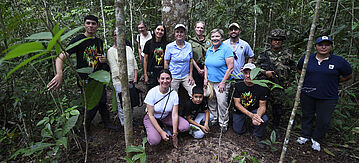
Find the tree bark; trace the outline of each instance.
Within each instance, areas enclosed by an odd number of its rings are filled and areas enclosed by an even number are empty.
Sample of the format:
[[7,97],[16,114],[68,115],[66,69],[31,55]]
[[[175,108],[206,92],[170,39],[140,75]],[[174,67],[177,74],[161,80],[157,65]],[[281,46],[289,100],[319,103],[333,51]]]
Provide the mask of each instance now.
[[[255,7],[254,10],[254,25],[253,40],[253,48],[252,46],[253,52],[255,52],[256,42],[256,35],[257,21],[257,12]],[[257,5],[256,0],[254,0],[254,5],[256,6]]]
[[106,25],[104,13],[103,2],[104,1],[100,0],[101,12],[103,24],[103,28],[104,34],[103,33],[104,37],[105,46],[104,50],[105,49],[109,48],[107,46],[106,31]]
[[290,133],[293,125],[296,112],[297,108],[299,104],[300,100],[301,89],[303,85],[304,78],[306,74],[306,70],[308,63],[310,52],[310,51],[312,48],[314,34],[315,32],[316,24],[318,20],[318,14],[321,0],[316,1],[316,5],[313,19],[309,37],[309,42],[308,40],[307,46],[306,53],[303,66],[302,71],[298,85],[297,90],[295,101],[288,125],[286,132],[285,138],[279,162],[282,163],[284,162],[285,155],[287,150],[287,148],[289,141]]
[[125,34],[126,26],[125,28],[124,5],[124,1],[120,0],[115,0],[115,4],[116,26],[116,32],[117,38],[116,36],[117,44],[117,49],[120,66],[119,65],[121,77],[120,82],[121,80],[122,94],[123,105],[124,119],[124,128],[126,147],[133,145],[133,136],[132,115],[132,110],[130,104],[130,98],[128,84],[127,63],[126,55]]
[[188,16],[188,10],[187,3],[184,1],[186,0],[162,0],[162,20],[163,24],[167,27],[167,36],[169,41],[175,40],[174,39],[174,29],[175,25],[179,23],[184,24],[187,28],[188,30],[188,19],[187,14]]

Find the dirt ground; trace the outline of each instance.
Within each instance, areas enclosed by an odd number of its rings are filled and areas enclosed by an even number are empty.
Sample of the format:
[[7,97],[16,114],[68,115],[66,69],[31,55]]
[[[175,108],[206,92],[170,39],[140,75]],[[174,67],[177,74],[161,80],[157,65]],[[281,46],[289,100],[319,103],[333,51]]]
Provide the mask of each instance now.
[[[230,120],[230,125],[227,132],[223,135],[220,134],[220,128],[216,126],[211,127],[211,131],[202,139],[194,139],[191,135],[184,133],[179,133],[179,144],[178,148],[173,148],[171,141],[167,142],[162,141],[158,146],[150,146],[147,142],[146,147],[147,162],[193,162],[232,162],[236,156],[246,157],[247,162],[253,162],[249,159],[252,157],[256,158],[259,162],[278,162],[280,157],[283,139],[279,139],[281,143],[272,145],[278,150],[272,152],[272,147],[268,146],[264,149],[259,149],[255,146],[251,128],[243,135],[234,134]],[[285,162],[301,162],[305,163],[310,162],[359,162],[359,153],[358,136],[355,143],[344,146],[344,142],[340,142],[340,134],[330,131],[327,135],[326,139],[329,143],[321,145],[322,151],[318,152],[311,149],[311,142],[304,145],[299,145],[296,140],[300,131],[294,131],[290,138],[288,150],[286,154]],[[104,129],[102,125],[93,124],[91,134],[93,139],[89,144],[89,162],[125,162],[125,141],[123,129],[118,132],[109,131]],[[143,117],[145,113],[144,106],[134,108],[134,121],[138,122],[139,126],[134,126],[134,130],[135,144],[138,145],[142,143],[142,138],[146,136],[143,124]],[[80,151],[71,156],[76,160],[83,160],[83,156]],[[270,135],[269,128],[265,138],[269,139]],[[113,122],[120,127],[118,118]],[[137,87],[144,89],[140,83]],[[115,112],[112,117],[116,117]],[[282,126],[286,126],[284,123]]]

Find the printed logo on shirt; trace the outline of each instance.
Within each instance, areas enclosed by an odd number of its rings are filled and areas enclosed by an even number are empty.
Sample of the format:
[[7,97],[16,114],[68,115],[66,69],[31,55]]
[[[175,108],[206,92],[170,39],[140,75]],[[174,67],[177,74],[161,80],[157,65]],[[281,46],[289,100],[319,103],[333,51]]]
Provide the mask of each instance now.
[[210,42],[208,41],[206,41],[206,45],[209,46],[210,44]]
[[334,69],[334,65],[331,65],[330,63],[329,68],[330,69]]
[[164,51],[160,46],[158,49],[157,47],[154,51],[154,57],[156,61],[156,64],[159,65],[163,65],[164,57]]
[[86,60],[88,64],[88,66],[92,67],[94,71],[97,67],[99,62],[98,63],[98,58],[97,53],[98,55],[98,50],[95,45],[91,46],[90,46],[85,49],[83,55],[84,60]]
[[249,91],[250,92],[245,92],[241,94],[240,99],[241,99],[240,101],[243,107],[247,109],[251,106],[254,106],[256,102],[255,98],[254,98],[252,93]]

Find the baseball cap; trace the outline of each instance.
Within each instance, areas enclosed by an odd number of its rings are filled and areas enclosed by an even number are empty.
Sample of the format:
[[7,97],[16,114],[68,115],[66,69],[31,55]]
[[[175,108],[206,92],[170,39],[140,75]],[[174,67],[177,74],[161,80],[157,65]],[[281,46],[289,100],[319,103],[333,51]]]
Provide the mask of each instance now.
[[237,23],[234,23],[230,24],[228,28],[230,28],[234,26],[238,28],[239,30],[240,28],[240,27]]
[[252,63],[246,63],[242,68],[242,70],[248,69],[252,70],[257,67]]
[[322,37],[318,37],[316,40],[315,44],[317,44],[324,41],[329,41],[332,45],[333,43],[333,42],[331,38],[327,36],[320,36]]
[[186,30],[187,30],[186,26],[183,24],[177,24],[174,29],[176,30],[176,29],[181,27],[185,29]]

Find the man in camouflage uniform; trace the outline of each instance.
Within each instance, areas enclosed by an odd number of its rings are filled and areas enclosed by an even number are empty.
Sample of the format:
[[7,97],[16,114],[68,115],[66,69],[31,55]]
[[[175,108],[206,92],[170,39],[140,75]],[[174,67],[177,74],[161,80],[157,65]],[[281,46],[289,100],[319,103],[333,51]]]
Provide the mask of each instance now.
[[207,39],[206,39],[204,35],[205,23],[202,21],[198,21],[197,23],[196,21],[195,31],[196,37],[194,38],[190,38],[188,42],[192,44],[193,57],[194,61],[192,62],[193,64],[193,77],[197,86],[199,86],[203,89],[204,75],[204,63],[207,49],[211,46],[211,42]]
[[277,84],[281,85],[284,89],[276,88],[271,91],[268,101],[272,109],[272,115],[273,121],[272,119],[273,126],[272,126],[276,133],[279,138],[279,134],[280,136],[279,127],[280,120],[283,113],[283,104],[284,106],[283,100],[285,89],[289,87],[290,83],[294,80],[295,76],[295,71],[296,69],[294,59],[292,55],[291,51],[282,47],[282,44],[286,37],[285,31],[281,29],[273,29],[268,37],[270,42],[271,47],[266,49],[262,52],[261,52],[256,61],[256,65],[260,66],[262,75],[259,76],[259,78],[269,80]]

